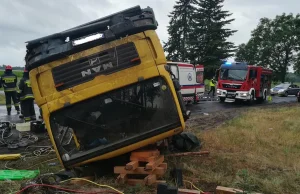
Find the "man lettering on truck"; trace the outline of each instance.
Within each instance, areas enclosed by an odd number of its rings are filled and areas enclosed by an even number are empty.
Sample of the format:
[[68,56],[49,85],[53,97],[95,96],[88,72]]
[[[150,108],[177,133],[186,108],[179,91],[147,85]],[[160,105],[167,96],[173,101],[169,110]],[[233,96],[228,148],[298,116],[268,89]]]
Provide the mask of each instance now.
[[208,95],[212,92],[213,94],[213,98],[215,95],[215,85],[216,83],[214,77],[213,77],[210,82],[210,92],[209,90]]

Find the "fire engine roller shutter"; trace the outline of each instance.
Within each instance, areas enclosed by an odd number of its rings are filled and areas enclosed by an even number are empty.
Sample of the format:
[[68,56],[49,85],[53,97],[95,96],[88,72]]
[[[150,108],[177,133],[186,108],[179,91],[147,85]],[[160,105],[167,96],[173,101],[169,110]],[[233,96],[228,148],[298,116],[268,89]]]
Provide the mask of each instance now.
[[106,75],[127,68],[140,64],[139,56],[134,43],[131,42],[103,51],[71,62],[66,64],[61,65],[52,69],[52,71],[54,82],[58,91],[62,91],[63,90],[80,84],[89,81],[93,79],[99,75]]

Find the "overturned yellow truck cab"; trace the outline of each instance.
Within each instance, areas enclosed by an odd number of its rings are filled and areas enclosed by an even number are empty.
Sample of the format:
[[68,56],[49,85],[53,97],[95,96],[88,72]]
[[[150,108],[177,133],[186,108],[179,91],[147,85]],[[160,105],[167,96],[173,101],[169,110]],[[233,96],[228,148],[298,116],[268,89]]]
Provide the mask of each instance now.
[[57,153],[57,156],[65,168],[70,168],[115,157],[132,151],[172,136],[183,131],[185,126],[184,122],[189,116],[184,107],[180,91],[180,87],[177,80],[173,79],[167,66],[164,52],[159,39],[155,31],[158,25],[152,9],[148,7],[144,9],[137,6],[59,33],[27,42],[26,66],[30,72],[30,78],[36,102],[41,107],[44,120],[51,140]]

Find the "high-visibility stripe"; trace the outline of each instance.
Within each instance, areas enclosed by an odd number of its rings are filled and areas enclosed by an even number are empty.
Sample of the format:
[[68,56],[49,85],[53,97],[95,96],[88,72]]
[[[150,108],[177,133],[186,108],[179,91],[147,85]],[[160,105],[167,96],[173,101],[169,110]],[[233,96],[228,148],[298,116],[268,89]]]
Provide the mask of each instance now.
[[14,106],[19,106],[19,103],[15,103]]
[[16,88],[4,88],[4,91],[7,92],[16,91]]
[[12,106],[7,104],[6,107],[8,108],[12,108],[10,107]]
[[4,80],[7,79],[15,78],[16,80],[16,77],[14,76],[6,76],[1,78]]
[[24,117],[25,122],[26,121],[30,121],[31,119],[31,117]]
[[19,98],[21,99],[19,100],[23,100],[30,99],[34,98],[33,94],[28,94]]

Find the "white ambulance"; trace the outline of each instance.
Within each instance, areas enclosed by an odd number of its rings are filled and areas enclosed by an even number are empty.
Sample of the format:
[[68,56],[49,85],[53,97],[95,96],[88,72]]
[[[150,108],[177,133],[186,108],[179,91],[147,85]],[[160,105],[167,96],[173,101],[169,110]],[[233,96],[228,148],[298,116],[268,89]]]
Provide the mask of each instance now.
[[179,62],[169,62],[167,63],[171,68],[171,70],[175,77],[178,79],[181,86],[181,93],[185,102],[188,103],[195,102],[193,103],[199,102],[199,100],[200,96],[204,95],[205,88],[203,74],[204,76],[204,66],[202,65],[195,65],[187,63]]

